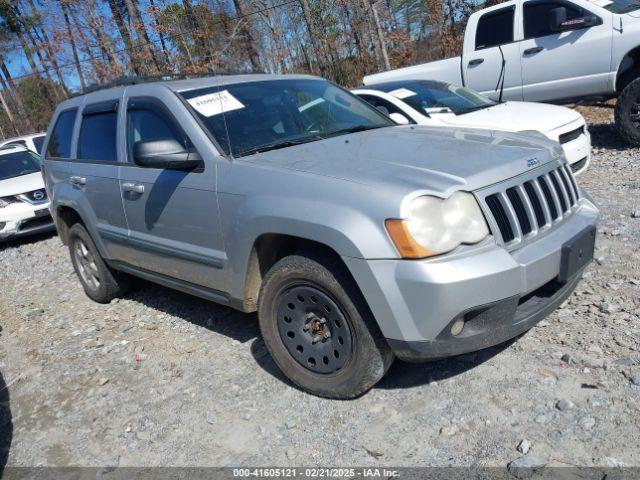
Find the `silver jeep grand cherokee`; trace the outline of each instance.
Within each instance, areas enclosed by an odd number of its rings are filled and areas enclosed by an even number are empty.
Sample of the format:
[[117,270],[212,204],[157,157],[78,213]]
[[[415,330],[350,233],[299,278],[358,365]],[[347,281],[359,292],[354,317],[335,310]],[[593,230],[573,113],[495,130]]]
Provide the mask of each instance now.
[[363,394],[381,379],[395,357],[414,362],[459,354],[498,344],[531,328],[570,295],[593,254],[597,208],[577,185],[558,144],[539,137],[511,133],[394,125],[388,118],[342,88],[316,77],[251,75],[127,85],[86,94],[63,102],[56,111],[44,145],[44,170],[58,232],[69,248],[73,265],[88,296],[99,303],[124,294],[131,274],[247,312],[257,311],[264,341],[275,362],[293,382],[309,392],[326,397],[349,398]]

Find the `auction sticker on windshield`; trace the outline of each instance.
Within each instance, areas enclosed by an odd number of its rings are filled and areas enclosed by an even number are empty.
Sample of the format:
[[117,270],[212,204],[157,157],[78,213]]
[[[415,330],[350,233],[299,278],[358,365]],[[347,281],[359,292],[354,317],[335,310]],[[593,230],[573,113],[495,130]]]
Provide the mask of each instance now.
[[246,107],[227,90],[224,90],[216,93],[207,94],[189,99],[188,103],[201,114],[207,117],[210,117],[222,113],[244,108]]
[[390,95],[394,96],[399,99],[403,99],[412,96],[416,95],[417,93],[405,88],[399,88],[397,89],[389,92]]

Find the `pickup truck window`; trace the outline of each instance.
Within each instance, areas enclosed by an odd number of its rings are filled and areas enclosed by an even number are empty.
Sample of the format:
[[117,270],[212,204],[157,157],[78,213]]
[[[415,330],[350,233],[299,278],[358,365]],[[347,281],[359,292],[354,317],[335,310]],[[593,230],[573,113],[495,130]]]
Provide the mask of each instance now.
[[509,7],[504,9],[484,14],[479,20],[476,32],[476,50],[493,47],[513,42],[514,40],[514,7]]
[[35,147],[38,154],[41,154],[43,144],[45,137],[45,135],[40,135],[42,136],[33,137],[33,142]]
[[588,13],[584,9],[569,2],[553,1],[533,1],[524,4],[524,31],[525,39],[538,38],[550,35],[558,34],[551,29],[550,23],[551,17],[551,10],[555,8],[562,7],[566,8],[567,20],[571,20],[583,17]]
[[116,136],[117,114],[116,110],[107,112],[95,113],[83,116],[78,143],[78,150],[77,155],[78,159],[97,161],[117,161],[116,146]]
[[623,14],[631,12],[640,9],[640,3],[636,0],[613,0],[611,1],[607,1],[604,5],[599,2],[598,3],[601,7],[613,13],[618,14]]
[[297,79],[293,80],[261,81],[225,85],[219,88],[207,88],[182,92],[182,96],[192,108],[202,123],[227,153],[236,157],[279,148],[285,148],[296,144],[320,140],[333,136],[395,125],[392,121],[365,102],[348,92],[324,80]]
[[76,108],[62,112],[57,119],[47,146],[46,156],[52,158],[69,158],[71,151],[71,142],[73,130],[77,112]]

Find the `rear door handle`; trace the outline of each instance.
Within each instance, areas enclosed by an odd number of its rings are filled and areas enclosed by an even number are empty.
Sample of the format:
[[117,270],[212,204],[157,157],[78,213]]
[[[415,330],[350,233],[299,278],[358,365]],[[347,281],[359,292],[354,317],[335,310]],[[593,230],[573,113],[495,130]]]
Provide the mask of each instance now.
[[479,59],[474,59],[470,61],[469,60],[468,66],[476,66],[481,64],[484,62],[484,58],[477,58]]
[[533,47],[535,48],[530,48],[525,50],[523,53],[525,55],[532,55],[536,54],[540,52],[545,49],[542,47]]
[[74,185],[80,186],[84,186],[86,183],[86,178],[78,176],[71,176],[69,180],[70,183]]
[[125,192],[131,192],[135,193],[140,194],[144,193],[144,185],[127,182],[122,184],[122,190]]

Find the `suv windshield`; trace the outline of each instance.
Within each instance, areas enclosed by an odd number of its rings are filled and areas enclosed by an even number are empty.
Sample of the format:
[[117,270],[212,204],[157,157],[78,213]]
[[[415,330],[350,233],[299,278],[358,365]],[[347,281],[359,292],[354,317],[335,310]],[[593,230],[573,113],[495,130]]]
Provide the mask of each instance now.
[[37,155],[27,151],[21,151],[5,154],[0,153],[0,180],[4,180],[41,171]]
[[640,9],[640,2],[636,0],[591,0],[596,4],[609,11],[616,14],[623,14],[631,12]]
[[400,99],[421,113],[431,114],[438,113],[453,113],[458,115],[467,113],[496,105],[493,101],[467,88],[453,85],[448,83],[436,81],[402,81],[400,82],[393,82],[377,85],[365,86],[368,88],[385,92]]
[[318,79],[279,79],[277,80],[248,82],[181,92],[182,97],[191,105],[204,125],[215,138],[226,153],[237,157],[323,139],[334,136],[395,125],[394,123],[368,104],[346,91],[326,81]]

